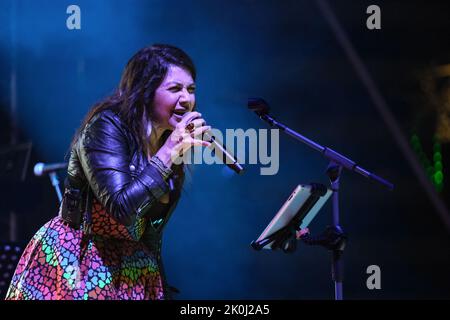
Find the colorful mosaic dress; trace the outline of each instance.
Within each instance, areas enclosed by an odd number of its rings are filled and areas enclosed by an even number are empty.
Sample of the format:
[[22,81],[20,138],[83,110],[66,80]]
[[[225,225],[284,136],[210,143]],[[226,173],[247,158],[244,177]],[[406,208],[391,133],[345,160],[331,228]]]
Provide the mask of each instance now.
[[[9,288],[6,299],[37,299],[54,300],[58,299],[71,300],[102,299],[131,299],[135,300],[148,299],[164,299],[164,290],[163,277],[161,273],[159,257],[144,241],[135,241],[130,238],[128,228],[114,221],[106,212],[97,201],[94,201],[92,213],[93,222],[90,236],[84,229],[76,230],[66,225],[59,217],[55,217],[43,226],[34,236],[26,248],[19,262]],[[167,206],[160,203],[154,210],[164,211]],[[150,224],[145,218],[140,225]],[[152,235],[147,232],[147,236]]]
[[[58,216],[46,223],[34,236],[25,249],[14,274],[7,295],[6,299],[63,299],[67,300],[98,299],[170,299],[169,290],[164,277],[161,259],[161,236],[162,230],[178,201],[183,180],[174,178],[175,186],[172,190],[156,168],[149,163],[146,156],[141,152],[127,127],[116,112],[107,110],[98,114],[86,125],[81,136],[72,149],[68,167],[69,187],[66,188]],[[81,190],[81,186],[88,186],[92,192],[92,203],[86,200],[86,204],[92,204],[91,214],[85,214],[86,205],[72,199],[68,192],[73,186]],[[83,212],[82,224],[72,225],[67,212]],[[164,195],[169,195],[169,203],[161,204]]]

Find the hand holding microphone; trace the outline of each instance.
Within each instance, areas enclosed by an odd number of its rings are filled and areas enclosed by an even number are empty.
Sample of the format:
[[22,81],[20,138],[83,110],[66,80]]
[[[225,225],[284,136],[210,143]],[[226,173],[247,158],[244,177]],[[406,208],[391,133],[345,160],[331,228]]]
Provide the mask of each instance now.
[[210,146],[209,142],[201,140],[199,136],[203,133],[211,128],[210,126],[206,126],[205,120],[201,118],[201,113],[195,112],[186,112],[176,126],[164,144],[156,154],[168,167],[187,151],[194,146]]
[[[159,158],[163,158],[167,165],[171,165],[177,158],[182,156],[187,151],[194,146],[204,146],[214,148],[215,154],[225,164],[238,174],[242,173],[243,169],[242,165],[236,159],[211,132],[211,126],[207,126],[205,121],[200,113],[196,111],[186,112],[163,146],[157,154]],[[170,160],[166,158],[170,155]]]

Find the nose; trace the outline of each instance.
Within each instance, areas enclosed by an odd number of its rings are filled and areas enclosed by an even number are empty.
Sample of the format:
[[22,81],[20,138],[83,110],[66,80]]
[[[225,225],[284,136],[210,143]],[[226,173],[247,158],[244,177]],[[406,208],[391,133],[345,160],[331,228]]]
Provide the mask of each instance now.
[[190,108],[193,103],[192,99],[190,94],[186,88],[184,88],[181,92],[179,99],[179,104],[184,107],[186,108]]

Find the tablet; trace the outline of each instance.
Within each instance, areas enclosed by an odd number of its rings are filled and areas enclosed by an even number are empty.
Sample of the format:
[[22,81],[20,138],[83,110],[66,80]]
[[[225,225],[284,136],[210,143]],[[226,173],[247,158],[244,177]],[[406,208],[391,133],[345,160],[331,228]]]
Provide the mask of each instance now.
[[269,224],[258,238],[258,239],[251,244],[255,249],[273,249],[272,246],[275,241],[268,241],[267,239],[281,229],[292,223],[299,225],[302,230],[308,226],[331,195],[332,191],[323,185],[314,183],[313,184],[303,185],[298,185],[283,205]]

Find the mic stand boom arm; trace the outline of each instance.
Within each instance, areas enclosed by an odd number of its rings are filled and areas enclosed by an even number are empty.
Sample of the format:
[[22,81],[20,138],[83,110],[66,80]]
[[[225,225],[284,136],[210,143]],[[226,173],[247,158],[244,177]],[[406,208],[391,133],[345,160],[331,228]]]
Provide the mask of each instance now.
[[312,148],[321,153],[328,159],[340,167],[342,167],[354,172],[358,173],[363,176],[367,178],[375,181],[381,184],[388,189],[392,191],[394,189],[394,185],[391,183],[359,166],[353,161],[330,148],[324,147],[305,137],[300,134],[277,121],[268,114],[263,114],[259,117],[268,123],[272,126],[274,126],[278,128],[287,134],[300,141]]

